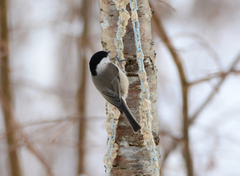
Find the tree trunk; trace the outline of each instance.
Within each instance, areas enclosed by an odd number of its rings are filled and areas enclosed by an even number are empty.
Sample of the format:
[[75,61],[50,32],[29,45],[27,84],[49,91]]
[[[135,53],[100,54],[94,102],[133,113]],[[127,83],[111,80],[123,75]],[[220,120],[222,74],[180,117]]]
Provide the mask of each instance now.
[[165,31],[160,18],[158,20],[156,16],[154,19],[154,20],[157,27],[159,31],[159,34],[169,50],[177,67],[179,74],[181,83],[182,99],[182,114],[183,134],[183,140],[184,146],[183,151],[183,155],[186,163],[188,176],[192,176],[194,175],[193,166],[192,157],[189,144],[189,122],[188,115],[189,117],[188,104],[188,91],[189,85],[186,76],[182,61],[181,60],[181,59],[177,53],[175,48],[173,46],[166,32]]
[[10,175],[13,176],[21,176],[21,171],[18,157],[17,152],[17,144],[13,128],[14,128],[12,124],[13,118],[11,99],[12,99],[10,85],[9,67],[8,48],[8,37],[7,16],[7,5],[6,0],[1,0],[0,3],[0,32],[1,30],[0,43],[1,75],[1,92],[0,96],[3,111],[5,127],[6,129],[7,138],[8,150],[8,156],[10,164],[9,163],[10,171]]
[[86,92],[87,72],[87,66],[88,68],[87,59],[87,50],[90,48],[89,25],[91,14],[90,16],[92,1],[90,0],[84,0],[82,4],[81,10],[82,14],[81,14],[84,21],[84,26],[82,34],[80,38],[79,37],[78,45],[79,57],[82,61],[80,71],[81,69],[81,82],[79,87],[77,96],[78,102],[78,112],[80,117],[78,137],[79,139],[78,168],[78,175],[86,173],[85,172],[85,168],[84,164],[85,156],[85,146],[86,126],[85,108],[86,106]]
[[[120,116],[116,133],[116,138],[115,140],[118,146],[118,151],[111,170],[111,175],[120,175],[124,176],[137,175],[153,175],[152,172],[150,152],[144,143],[143,135],[139,133],[134,134],[125,117]],[[140,25],[142,48],[144,55],[144,64],[147,75],[147,80],[150,92],[151,109],[151,113],[153,117],[152,126],[152,132],[157,149],[159,142],[158,124],[157,101],[157,70],[155,66],[155,53],[153,49],[153,45],[151,29],[151,20],[152,12],[149,6],[148,0],[138,0],[138,14]],[[142,111],[140,108],[141,100],[140,96],[141,90],[141,86],[138,71],[138,65],[136,57],[136,51],[133,27],[130,19],[127,26],[125,35],[123,39],[124,47],[123,51],[126,61],[125,69],[129,80],[129,92],[127,100],[128,105],[138,122],[140,122],[140,111]],[[110,56],[113,59],[117,54],[115,44],[117,28],[118,16],[119,13],[115,6],[115,3],[111,0],[99,0],[100,8],[100,21],[102,29],[102,43],[104,50],[111,51]],[[129,5],[127,5],[127,10],[130,11]]]

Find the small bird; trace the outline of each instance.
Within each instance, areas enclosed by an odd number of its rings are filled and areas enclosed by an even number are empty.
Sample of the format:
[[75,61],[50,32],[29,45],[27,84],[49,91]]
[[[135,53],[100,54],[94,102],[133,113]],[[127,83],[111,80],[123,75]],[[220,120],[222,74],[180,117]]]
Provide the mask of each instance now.
[[128,93],[129,83],[127,76],[124,74],[122,70],[118,68],[115,64],[110,61],[108,56],[109,52],[101,51],[94,53],[89,63],[89,67],[91,72],[92,78],[92,80],[94,84],[97,89],[107,101],[119,109],[119,111],[125,115],[129,122],[134,132],[136,132],[141,129],[140,125],[139,125],[130,111],[130,110],[126,103],[125,98],[126,98]]

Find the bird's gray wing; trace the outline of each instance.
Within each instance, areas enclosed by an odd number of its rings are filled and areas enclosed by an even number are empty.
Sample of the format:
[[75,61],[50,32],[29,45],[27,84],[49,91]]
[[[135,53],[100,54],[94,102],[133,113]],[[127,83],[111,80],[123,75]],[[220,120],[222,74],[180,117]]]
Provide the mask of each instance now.
[[113,105],[117,107],[118,108],[120,108],[122,104],[122,101],[120,93],[119,77],[117,77],[112,81],[111,86],[112,84],[111,89],[106,89],[102,91],[101,92],[101,93],[105,99]]
[[118,75],[112,82],[111,85],[112,83],[112,90],[116,93],[117,93],[119,97],[121,97],[120,92],[120,79]]

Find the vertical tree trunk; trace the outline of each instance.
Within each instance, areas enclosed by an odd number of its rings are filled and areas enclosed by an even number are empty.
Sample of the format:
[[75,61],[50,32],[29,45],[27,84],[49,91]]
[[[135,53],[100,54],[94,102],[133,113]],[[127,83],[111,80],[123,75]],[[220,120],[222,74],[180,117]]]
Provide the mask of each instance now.
[[[120,175],[124,176],[137,175],[152,175],[150,153],[144,144],[143,137],[141,133],[134,134],[126,119],[122,115],[119,119],[116,138],[116,142],[118,145],[118,151],[111,171],[111,175]],[[157,147],[159,142],[158,125],[157,100],[157,70],[155,66],[155,53],[152,47],[153,45],[151,30],[151,18],[152,14],[148,0],[138,0],[138,14],[140,23],[140,27],[142,47],[144,54],[144,63],[149,85],[151,97],[150,97],[152,108],[151,112],[153,117],[152,126],[152,131],[156,145]],[[127,103],[132,112],[135,116],[138,122],[140,122],[140,109],[139,109],[141,101],[140,95],[141,89],[140,81],[138,75],[138,64],[136,58],[136,53],[134,35],[132,24],[130,19],[127,26],[126,33],[123,39],[124,45],[124,50],[123,52],[127,63],[125,67],[130,84],[128,97],[127,99]],[[99,0],[100,8],[100,21],[102,29],[102,43],[104,50],[112,51],[110,57],[113,58],[117,55],[116,51],[115,42],[118,18],[118,12],[113,1],[111,0]],[[128,4],[127,9],[130,9]]]
[[17,145],[15,137],[12,123],[13,119],[13,116],[11,102],[12,97],[11,97],[9,69],[8,47],[8,37],[7,16],[7,7],[6,0],[1,0],[0,3],[0,28],[1,26],[0,32],[1,30],[0,43],[1,75],[1,101],[3,112],[5,125],[6,129],[8,148],[9,162],[10,162],[9,167],[10,165],[10,175],[15,176],[21,176],[21,171],[19,163],[19,161],[16,148],[17,148]]
[[78,175],[86,173],[85,172],[84,166],[85,150],[85,141],[86,121],[85,115],[86,95],[86,87],[87,69],[88,65],[87,64],[87,59],[86,52],[87,54],[87,49],[90,48],[89,30],[90,14],[89,14],[91,7],[91,0],[84,0],[81,9],[82,15],[84,22],[84,28],[81,37],[78,42],[79,58],[83,59],[82,60],[81,67],[81,82],[78,91],[78,96],[77,94],[78,102],[78,112],[80,117],[79,128],[79,143],[78,164]]
[[181,59],[177,53],[170,40],[167,34],[164,29],[163,25],[160,18],[154,17],[156,18],[153,18],[156,25],[159,31],[159,34],[169,50],[177,67],[179,74],[181,83],[182,99],[183,104],[182,107],[182,115],[183,135],[183,143],[184,141],[183,155],[186,163],[188,176],[194,176],[193,165],[192,157],[189,144],[189,122],[188,115],[189,117],[188,108],[188,91],[189,86]]
[[82,67],[82,74],[81,78],[82,78],[81,84],[78,91],[78,109],[80,118],[79,127],[79,144],[78,163],[78,175],[80,174],[84,174],[85,170],[84,167],[85,145],[85,135],[86,127],[85,129],[86,123],[85,113],[86,95],[86,71],[87,65],[86,58],[83,58]]

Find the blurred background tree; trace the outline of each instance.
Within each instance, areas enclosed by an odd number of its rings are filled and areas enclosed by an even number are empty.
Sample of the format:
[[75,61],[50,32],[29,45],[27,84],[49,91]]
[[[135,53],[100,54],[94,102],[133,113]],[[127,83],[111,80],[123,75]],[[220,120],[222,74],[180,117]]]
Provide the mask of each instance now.
[[1,71],[0,74],[1,82],[0,97],[2,108],[4,122],[6,134],[7,144],[7,158],[9,161],[8,165],[10,174],[11,175],[21,176],[21,171],[19,163],[19,160],[17,152],[18,147],[17,146],[17,141],[15,133],[15,131],[11,129],[15,128],[14,127],[13,123],[14,119],[12,109],[12,94],[10,86],[11,80],[10,82],[9,69],[9,63],[8,42],[8,36],[7,15],[7,1],[3,0],[0,3],[0,22],[1,26],[0,31],[1,32],[0,39],[0,45],[1,63],[0,61],[1,67],[0,66]]
[[[19,1],[15,0],[0,2],[1,26],[0,56],[1,62],[1,85],[0,146],[0,176],[13,176],[12,167],[18,166],[11,163],[9,152],[15,153],[15,162],[19,162],[18,172],[24,176],[42,176],[47,175],[66,176],[74,176],[78,174],[93,175],[105,175],[102,159],[106,151],[105,112],[105,101],[92,85],[88,71],[83,69],[93,53],[102,49],[100,41],[101,31],[99,20],[99,5],[97,1],[73,0],[31,1],[25,0]],[[164,1],[156,0],[149,0],[155,13],[152,21],[154,45],[154,49],[157,53],[156,62],[158,69],[158,96],[159,132],[161,136],[161,142],[162,166],[161,175],[174,176],[196,175],[203,176],[219,176],[239,175],[240,140],[239,127],[240,83],[239,79],[240,25],[240,2],[236,0],[229,1],[219,0],[196,0],[180,1],[168,0]],[[11,110],[11,114],[15,117],[14,124],[10,124],[11,130],[6,124],[6,108]],[[15,133],[16,143],[13,148],[9,148],[8,137]],[[4,80],[9,80],[8,93],[4,93]],[[8,24],[8,38],[2,36]],[[6,7],[2,2],[7,2],[7,11],[1,10]],[[10,66],[6,66],[6,55]]]

